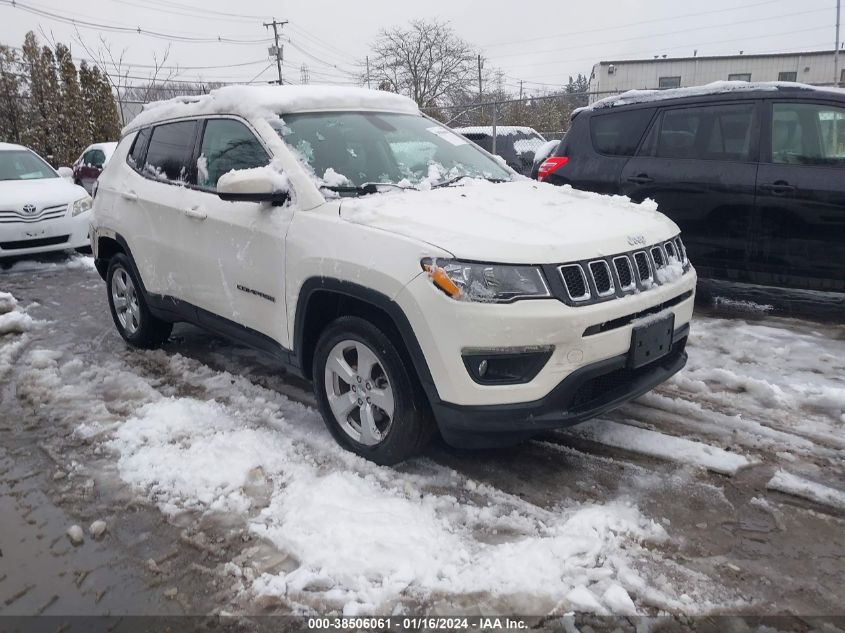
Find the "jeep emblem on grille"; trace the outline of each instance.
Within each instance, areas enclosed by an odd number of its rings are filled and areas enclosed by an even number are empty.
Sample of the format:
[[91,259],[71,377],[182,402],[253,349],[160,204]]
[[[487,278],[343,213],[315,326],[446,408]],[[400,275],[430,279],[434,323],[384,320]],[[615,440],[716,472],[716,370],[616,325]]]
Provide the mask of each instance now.
[[30,215],[34,214],[36,211],[36,206],[32,204],[27,204],[22,207],[24,213]]
[[642,235],[632,235],[627,237],[627,241],[629,245],[633,246],[642,245],[646,245],[646,238]]

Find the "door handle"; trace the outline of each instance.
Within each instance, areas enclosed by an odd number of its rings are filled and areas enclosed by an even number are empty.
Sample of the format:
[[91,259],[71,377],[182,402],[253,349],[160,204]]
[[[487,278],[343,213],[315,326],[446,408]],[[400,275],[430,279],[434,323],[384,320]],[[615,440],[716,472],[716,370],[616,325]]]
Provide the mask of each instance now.
[[784,181],[776,181],[778,182],[764,184],[760,186],[761,190],[769,192],[773,195],[778,196],[784,196],[795,192],[796,188],[795,186],[791,185]]
[[646,184],[653,183],[654,179],[650,177],[646,174],[639,174],[639,175],[627,178],[627,181],[634,184]]
[[193,207],[184,209],[183,212],[186,216],[192,219],[200,220],[204,220],[207,218],[207,214],[202,208],[198,207]]
[[134,202],[138,200],[138,195],[133,191],[122,191],[121,195],[125,200],[129,201]]

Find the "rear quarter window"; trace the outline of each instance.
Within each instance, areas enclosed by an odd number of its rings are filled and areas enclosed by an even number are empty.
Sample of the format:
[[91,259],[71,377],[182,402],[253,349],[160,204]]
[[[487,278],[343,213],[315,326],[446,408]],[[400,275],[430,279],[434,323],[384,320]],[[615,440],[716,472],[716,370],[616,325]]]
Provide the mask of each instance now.
[[127,162],[134,168],[140,171],[143,167],[149,140],[151,133],[151,128],[144,128],[137,133],[133,142],[132,147],[127,157]]
[[628,156],[633,156],[654,113],[655,108],[643,108],[632,110],[591,116],[590,127],[593,146],[598,153],[609,155]]

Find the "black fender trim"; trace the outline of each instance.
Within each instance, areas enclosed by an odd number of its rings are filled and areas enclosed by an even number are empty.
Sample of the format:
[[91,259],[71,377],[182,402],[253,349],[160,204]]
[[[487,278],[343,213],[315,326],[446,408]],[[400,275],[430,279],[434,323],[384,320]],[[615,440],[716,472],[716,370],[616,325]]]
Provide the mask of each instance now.
[[399,305],[387,296],[370,288],[351,282],[328,277],[311,277],[304,282],[299,292],[294,323],[294,336],[293,340],[294,362],[301,368],[305,367],[305,347],[304,342],[307,307],[313,295],[320,292],[334,293],[360,300],[385,312],[392,321],[402,338],[421,384],[430,402],[435,403],[441,401],[426,360],[413,329],[406,315]]

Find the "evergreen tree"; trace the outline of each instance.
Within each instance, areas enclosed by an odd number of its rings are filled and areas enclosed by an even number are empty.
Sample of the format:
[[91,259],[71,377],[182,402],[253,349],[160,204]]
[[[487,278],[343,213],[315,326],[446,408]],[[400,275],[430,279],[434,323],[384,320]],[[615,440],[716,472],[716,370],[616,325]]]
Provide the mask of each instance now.
[[114,141],[120,139],[121,126],[116,103],[109,80],[96,66],[92,71],[92,81],[96,97],[94,102],[93,117],[94,125],[92,137],[95,142]]
[[76,68],[72,60],[71,53],[67,46],[60,43],[56,45],[56,57],[61,85],[60,90],[61,105],[58,110],[57,117],[55,157],[57,164],[64,165],[71,165],[91,141],[91,133],[85,113],[83,101]]
[[97,108],[99,96],[99,86],[93,71],[98,69],[89,67],[86,61],[82,61],[79,68],[79,79],[81,98],[85,121],[87,128],[87,134],[92,139],[98,139],[96,123],[94,114]]
[[22,87],[19,75],[19,60],[15,50],[0,44],[0,141],[19,143],[24,123],[23,102],[21,91]]
[[45,102],[43,76],[40,46],[34,33],[31,31],[26,34],[22,50],[22,62],[23,70],[27,77],[29,86],[28,92],[23,95],[26,100],[25,108],[27,124],[26,129],[21,131],[21,142],[43,155],[48,139],[49,131],[46,127],[47,114]]

